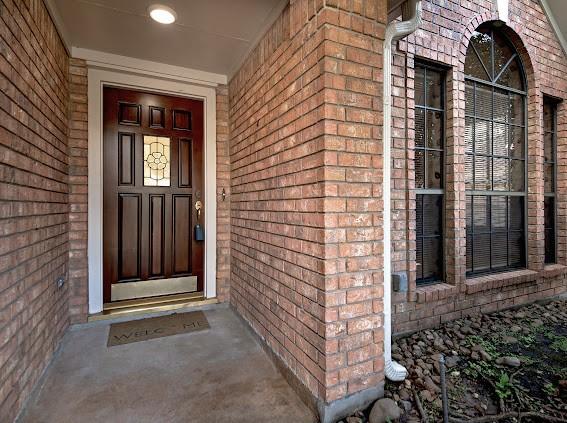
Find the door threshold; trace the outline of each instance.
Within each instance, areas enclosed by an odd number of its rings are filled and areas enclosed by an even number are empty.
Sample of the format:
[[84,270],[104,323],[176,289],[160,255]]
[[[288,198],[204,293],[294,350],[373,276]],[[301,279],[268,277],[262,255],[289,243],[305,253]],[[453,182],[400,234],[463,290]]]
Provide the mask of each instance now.
[[195,292],[187,294],[180,294],[150,298],[141,299],[127,300],[109,303],[105,303],[103,311],[99,313],[93,314],[88,316],[88,322],[112,319],[118,317],[129,316],[174,310],[189,307],[195,307],[205,305],[218,303],[218,298],[205,299],[203,292]]

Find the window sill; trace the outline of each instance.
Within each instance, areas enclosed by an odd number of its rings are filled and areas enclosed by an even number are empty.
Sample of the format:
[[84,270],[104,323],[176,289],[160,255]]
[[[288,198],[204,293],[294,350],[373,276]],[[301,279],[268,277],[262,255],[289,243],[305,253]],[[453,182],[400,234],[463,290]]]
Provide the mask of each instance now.
[[420,286],[416,288],[417,303],[423,303],[435,301],[443,299],[455,294],[458,292],[456,286],[445,283],[437,283],[424,286]]
[[466,294],[472,294],[487,290],[501,288],[507,286],[519,284],[528,282],[532,282],[536,280],[538,276],[538,272],[526,269],[488,275],[466,279],[465,284],[466,290]]
[[557,276],[562,275],[567,273],[567,266],[559,264],[546,264],[544,267],[543,271],[541,273],[544,279],[545,278],[552,278]]

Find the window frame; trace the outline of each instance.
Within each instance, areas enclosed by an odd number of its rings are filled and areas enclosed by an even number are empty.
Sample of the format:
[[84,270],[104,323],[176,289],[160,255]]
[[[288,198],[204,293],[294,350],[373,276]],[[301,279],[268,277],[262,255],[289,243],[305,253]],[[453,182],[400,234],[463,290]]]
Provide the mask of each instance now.
[[[417,206],[418,196],[433,195],[438,195],[442,196],[440,209],[441,221],[441,231],[440,240],[441,248],[440,257],[441,263],[439,271],[441,277],[437,278],[418,278],[416,273],[416,286],[426,286],[441,283],[446,279],[446,262],[445,257],[446,247],[445,243],[446,215],[446,158],[447,154],[446,149],[446,141],[447,99],[447,68],[424,59],[418,58],[414,58],[414,111],[420,109],[424,111],[424,127],[426,132],[427,130],[427,112],[430,111],[441,113],[442,117],[441,122],[441,135],[442,147],[439,149],[427,147],[427,132],[424,135],[424,147],[417,147],[414,136],[414,156],[416,151],[423,151],[424,155],[424,171],[423,175],[424,181],[424,185],[427,185],[428,178],[427,161],[427,152],[432,151],[439,152],[441,157],[441,188],[414,188],[416,207],[416,224],[418,220],[417,215]],[[430,70],[439,73],[441,81],[440,88],[440,108],[427,105],[427,73]],[[416,97],[415,82],[415,72],[418,67],[424,69],[424,105],[418,105],[415,101]],[[418,264],[417,251],[417,245],[418,239],[416,225],[416,265]],[[432,238],[432,236],[423,236],[423,229],[421,239]]]
[[[553,259],[549,261],[547,259],[547,253],[544,249],[544,264],[557,264],[557,175],[557,126],[558,108],[560,100],[550,96],[544,95],[543,97],[542,110],[542,115],[544,112],[546,103],[552,108],[552,132],[547,132],[545,129],[545,121],[543,122],[544,148],[544,181],[545,179],[545,165],[551,163],[553,166],[553,179],[552,192],[545,192],[545,181],[544,184],[544,202],[546,197],[549,198],[553,198],[553,242],[554,246],[553,251]],[[547,133],[552,133],[552,139],[551,144],[552,150],[552,161],[550,162],[545,160],[545,136]],[[545,226],[545,202],[544,204],[544,244],[545,246],[547,229]]]
[[[473,157],[473,190],[465,189],[465,198],[471,197],[472,205],[476,196],[491,197],[489,214],[491,229],[485,233],[490,235],[490,264],[488,270],[474,271],[474,224],[472,232],[472,267],[470,272],[466,266],[466,278],[471,278],[523,269],[528,267],[528,144],[528,88],[524,63],[518,51],[507,35],[497,28],[490,26],[491,46],[491,81],[468,75],[464,69],[464,83],[472,82],[474,87],[472,100],[474,109],[472,118],[476,129],[476,121],[477,117],[476,106],[477,86],[480,85],[491,89],[492,101],[491,119],[481,119],[493,123],[490,130],[491,154],[480,155],[491,159],[501,157],[494,154],[494,94],[496,89],[523,96],[523,145],[524,151],[522,160],[524,164],[523,179],[524,187],[523,191],[477,190],[475,185],[476,175],[475,171],[476,165],[476,155],[475,150],[476,136],[473,135],[473,153],[465,153],[465,160],[469,155]],[[509,245],[510,233],[515,232],[509,229],[510,210],[508,197],[523,197],[523,250],[522,265],[492,269],[492,263],[493,256],[492,247],[492,197],[503,197],[507,199],[507,224],[506,228],[507,240],[507,260],[509,264]],[[502,37],[512,50],[512,56],[498,74],[494,76],[494,54],[495,32]],[[497,82],[504,71],[513,62],[516,57],[520,64],[519,70],[524,90],[519,90],[515,88],[502,85]],[[470,40],[469,46],[465,55],[469,55],[469,50],[473,49],[475,54],[480,58],[479,54]],[[491,184],[494,189],[494,166],[491,165]],[[467,116],[466,111],[467,96],[465,88],[465,114],[464,120]],[[466,249],[470,248],[468,242],[469,232],[467,231]],[[508,154],[508,163],[512,163],[512,159]],[[485,25],[482,25],[474,31],[481,29]],[[473,218],[474,223],[474,206],[473,207]],[[507,124],[507,126],[520,126]],[[481,64],[485,66],[481,59]]]

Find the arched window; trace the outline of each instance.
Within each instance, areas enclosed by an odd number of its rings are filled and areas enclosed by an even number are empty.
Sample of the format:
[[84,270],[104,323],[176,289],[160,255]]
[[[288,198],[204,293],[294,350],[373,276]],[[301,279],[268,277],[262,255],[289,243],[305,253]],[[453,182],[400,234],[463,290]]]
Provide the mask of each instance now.
[[467,274],[491,273],[526,266],[525,212],[526,202],[526,120],[525,115],[526,85],[521,61],[516,51],[505,35],[492,26],[480,26],[473,35],[467,51],[465,66],[466,90],[465,94],[466,192]]

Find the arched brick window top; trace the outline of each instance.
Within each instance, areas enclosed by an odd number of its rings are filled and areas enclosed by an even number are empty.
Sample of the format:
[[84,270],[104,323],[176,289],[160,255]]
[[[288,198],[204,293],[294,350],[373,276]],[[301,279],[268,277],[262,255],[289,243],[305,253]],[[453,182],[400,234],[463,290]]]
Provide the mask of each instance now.
[[483,25],[476,30],[471,38],[465,61],[465,75],[470,78],[481,80],[495,85],[514,89],[520,91],[525,91],[525,85],[522,64],[518,54],[513,46],[502,32],[490,25]]

